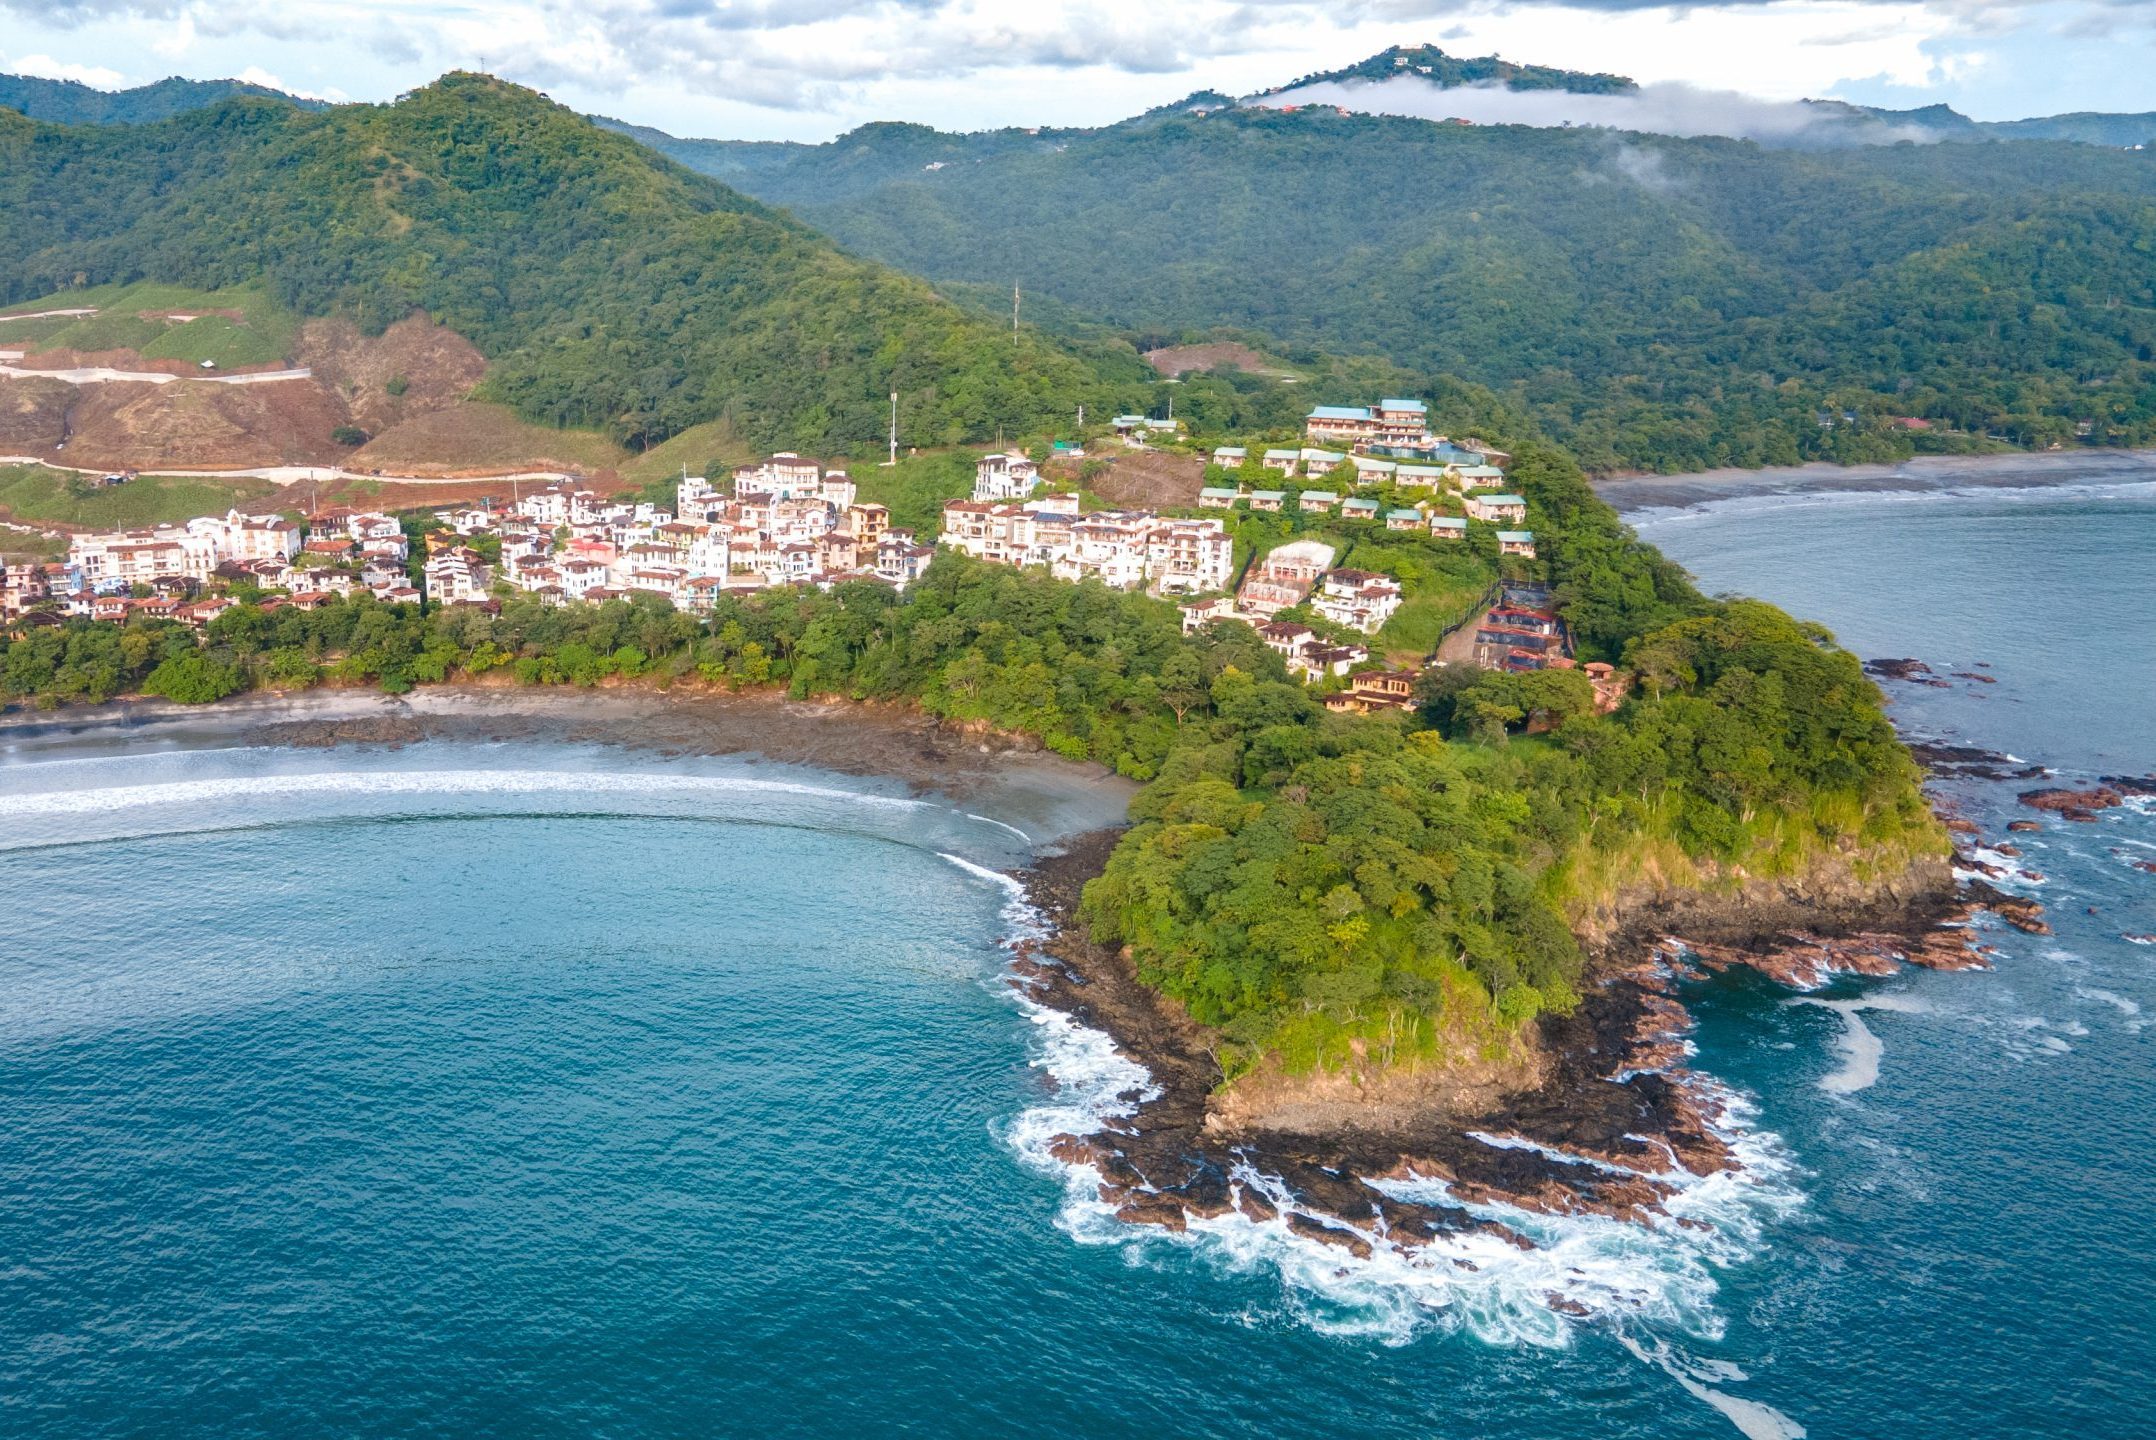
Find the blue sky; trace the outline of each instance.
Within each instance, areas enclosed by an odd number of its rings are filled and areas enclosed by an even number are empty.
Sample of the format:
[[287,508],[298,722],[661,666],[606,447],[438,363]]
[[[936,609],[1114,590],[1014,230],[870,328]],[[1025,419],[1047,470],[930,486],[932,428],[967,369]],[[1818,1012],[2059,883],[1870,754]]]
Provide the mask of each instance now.
[[1400,44],[1419,43],[1776,100],[1819,95],[1900,107],[1944,102],[1984,120],[2082,109],[2156,111],[2156,0],[1778,0],[1674,6],[1631,0],[1352,0],[1324,5],[1303,0],[446,0],[0,0],[0,69],[76,78],[108,89],[173,74],[204,78],[238,75],[333,99],[382,100],[455,67],[480,67],[544,90],[567,104],[691,135],[822,140],[869,119],[908,119],[950,128],[1107,122],[1206,86],[1242,94]]

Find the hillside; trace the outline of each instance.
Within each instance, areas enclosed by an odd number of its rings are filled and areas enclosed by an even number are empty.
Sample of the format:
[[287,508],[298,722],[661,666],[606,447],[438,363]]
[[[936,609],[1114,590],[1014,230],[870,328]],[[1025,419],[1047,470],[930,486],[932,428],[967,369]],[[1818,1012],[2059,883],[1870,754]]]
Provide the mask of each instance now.
[[1496,56],[1455,57],[1435,46],[1392,46],[1356,64],[1313,74],[1261,93],[1271,95],[1319,84],[1385,80],[1401,74],[1418,76],[1441,88],[1496,84],[1512,90],[1556,90],[1578,94],[1624,94],[1639,88],[1630,78],[1613,74],[1580,72],[1508,61]]
[[241,96],[276,100],[304,109],[325,109],[323,102],[292,95],[260,85],[232,79],[197,81],[174,76],[132,89],[105,92],[78,82],[0,73],[0,108],[12,109],[32,119],[58,124],[83,125],[141,124],[155,122]]
[[702,422],[729,418],[749,443],[835,452],[881,439],[895,387],[908,440],[940,444],[1042,427],[1076,409],[1142,402],[1150,374],[1129,347],[1095,346],[1084,354],[1031,332],[1016,337],[949,304],[921,282],[847,255],[799,223],[516,86],[460,73],[387,106],[343,106],[315,113],[261,100],[235,100],[146,127],[63,129],[0,113],[0,305],[85,286],[147,278],[206,289],[258,285],[294,315],[346,319],[371,334],[419,310],[475,344],[490,366],[483,394],[545,424],[602,427],[635,449]]
[[1917,447],[1974,448],[1988,432],[2012,444],[2156,441],[2156,155],[2053,142],[1771,150],[1745,142],[1515,127],[1467,127],[1311,109],[1157,116],[857,187],[879,168],[859,151],[879,141],[860,132],[741,181],[866,254],[941,281],[1007,289],[1012,282],[1160,344],[1232,326],[1285,344],[1381,357],[1419,372],[1456,373],[1498,388],[1598,470],[1889,458]]

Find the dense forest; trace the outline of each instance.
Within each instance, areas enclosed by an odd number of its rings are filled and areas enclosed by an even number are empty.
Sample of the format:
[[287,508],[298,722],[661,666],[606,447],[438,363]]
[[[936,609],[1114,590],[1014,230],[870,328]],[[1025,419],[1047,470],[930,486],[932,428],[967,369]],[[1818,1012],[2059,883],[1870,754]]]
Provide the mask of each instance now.
[[77,81],[0,73],[0,108],[12,109],[35,120],[68,125],[111,125],[152,123],[240,96],[277,100],[304,109],[326,109],[324,102],[303,98],[254,83],[230,79],[202,81],[173,76],[145,85],[117,91],[100,90]]
[[1827,459],[1850,461],[1986,443],[2146,443],[2156,439],[2156,155],[2061,143],[1894,145],[1802,152],[1728,140],[1625,136],[1603,131],[1453,126],[1314,108],[1159,115],[1093,132],[936,137],[915,127],[870,127],[823,146],[676,152],[689,164],[723,164],[739,186],[796,212],[859,251],[938,280],[1046,295],[1098,320],[1158,339],[1197,338],[1229,326],[1289,347],[1378,356],[1414,372],[1455,374],[1499,388],[1593,468],[1689,469]]
[[1245,624],[1221,624],[1186,637],[1170,603],[944,555],[902,597],[874,583],[724,596],[708,620],[677,612],[655,597],[552,609],[524,596],[487,608],[388,606],[364,596],[309,611],[242,603],[195,633],[164,620],[29,626],[0,643],[0,696],[50,705],[136,692],[202,704],[253,686],[378,685],[386,689],[489,675],[531,685],[661,684],[914,700],[941,717],[1031,735],[1052,750],[1146,781],[1124,838],[1082,907],[1098,939],[1130,946],[1142,975],[1220,1031],[1231,1076],[1273,1057],[1288,1067],[1429,1060],[1463,1045],[1501,1045],[1536,1014],[1576,1003],[1584,962],[1575,931],[1651,858],[1664,879],[1709,883],[1735,865],[1758,877],[1801,871],[1827,850],[1860,849],[1885,872],[1943,842],[1871,684],[1829,637],[1757,602],[1714,602],[1622,526],[1561,451],[1526,442],[1511,473],[1531,504],[1542,561],[1586,652],[1622,659],[1641,683],[1616,714],[1599,715],[1578,672],[1511,675],[1462,668],[1435,672],[1411,714],[1330,715]]
[[698,422],[724,418],[751,444],[837,452],[882,437],[894,388],[910,439],[939,444],[1039,429],[1089,404],[1097,415],[1143,399],[1150,374],[1127,345],[1076,346],[974,319],[919,281],[847,255],[800,224],[523,89],[475,75],[451,75],[388,106],[342,106],[315,114],[267,100],[236,100],[145,127],[55,128],[0,111],[0,305],[76,286],[148,278],[208,289],[258,282],[299,315],[343,314],[375,329],[420,308],[472,339],[490,359],[489,392],[535,420],[609,428],[625,444],[652,443]]

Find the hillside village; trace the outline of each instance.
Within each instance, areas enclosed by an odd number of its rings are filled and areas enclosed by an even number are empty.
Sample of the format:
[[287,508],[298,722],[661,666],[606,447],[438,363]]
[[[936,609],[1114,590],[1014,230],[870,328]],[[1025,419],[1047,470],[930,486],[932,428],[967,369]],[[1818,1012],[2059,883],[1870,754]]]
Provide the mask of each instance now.
[[[1115,507],[1076,490],[1052,491],[1040,461],[1019,450],[977,458],[970,492],[942,503],[939,534],[925,538],[893,524],[888,506],[863,500],[849,472],[782,451],[719,482],[683,472],[670,507],[564,483],[409,517],[339,508],[297,518],[239,511],[153,528],[72,535],[66,560],[0,569],[0,612],[20,626],[75,616],[121,621],[138,614],[203,627],[246,597],[265,609],[307,609],[362,592],[385,604],[494,605],[521,593],[548,607],[654,596],[689,614],[709,614],[720,595],[779,587],[868,582],[901,590],[921,576],[939,550],[1180,602],[1185,632],[1226,621],[1250,624],[1293,674],[1324,690],[1329,707],[1354,711],[1412,706],[1420,668],[1454,662],[1514,671],[1572,667],[1571,641],[1546,592],[1522,569],[1448,626],[1436,650],[1402,652],[1385,633],[1409,596],[1400,575],[1342,563],[1337,539],[1297,534],[1256,549],[1238,537],[1243,516],[1466,548],[1475,534],[1500,565],[1528,566],[1537,556],[1525,497],[1504,490],[1504,454],[1431,433],[1422,402],[1389,398],[1372,407],[1318,406],[1307,417],[1304,438],[1348,447],[1214,448],[1207,473],[1236,483],[1202,485],[1190,510]],[[1588,667],[1600,702],[1613,707],[1622,690],[1606,666]]]

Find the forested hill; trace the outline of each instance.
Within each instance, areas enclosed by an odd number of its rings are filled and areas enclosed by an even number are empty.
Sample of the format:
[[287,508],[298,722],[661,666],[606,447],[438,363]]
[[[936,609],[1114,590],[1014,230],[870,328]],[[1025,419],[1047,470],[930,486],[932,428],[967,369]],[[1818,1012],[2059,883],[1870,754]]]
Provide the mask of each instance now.
[[1351,66],[1316,73],[1262,93],[1277,94],[1315,84],[1386,80],[1401,75],[1420,76],[1440,88],[1496,84],[1512,90],[1558,90],[1579,94],[1622,94],[1636,91],[1637,83],[1628,77],[1604,73],[1587,73],[1507,61],[1497,56],[1456,58],[1436,46],[1393,46]]
[[895,387],[910,438],[925,444],[1033,430],[1089,402],[1102,414],[1144,392],[1142,364],[1127,346],[1083,352],[971,318],[917,280],[847,255],[803,225],[530,92],[483,76],[454,74],[389,106],[341,106],[318,112],[242,98],[146,127],[60,128],[0,112],[0,304],[28,300],[74,285],[147,278],[209,289],[264,280],[277,298],[302,315],[341,314],[377,328],[420,308],[472,339],[489,358],[491,391],[537,420],[608,427],[631,444],[726,416],[752,444],[833,451],[881,438]]
[[170,77],[143,86],[117,91],[103,91],[78,82],[12,74],[0,74],[0,108],[12,109],[36,120],[73,125],[143,124],[162,120],[240,95],[281,101],[305,109],[324,109],[323,102],[292,95],[264,86],[232,79],[201,81]]
[[907,164],[875,184],[877,137],[864,132],[797,152],[740,184],[795,211],[857,251],[938,280],[1024,286],[1115,325],[1163,338],[1225,326],[1489,383],[1529,411],[1592,467],[1681,468],[1879,457],[1915,443],[1957,447],[1991,432],[2019,444],[2156,442],[2156,155],[2057,143],[1903,145],[1800,152],[1729,140],[1628,136],[1593,130],[1446,125],[1315,108],[1159,116],[924,169],[921,136],[906,136]]

